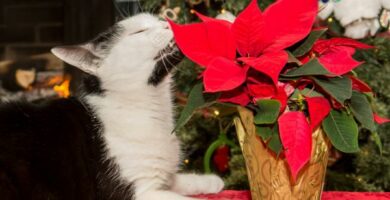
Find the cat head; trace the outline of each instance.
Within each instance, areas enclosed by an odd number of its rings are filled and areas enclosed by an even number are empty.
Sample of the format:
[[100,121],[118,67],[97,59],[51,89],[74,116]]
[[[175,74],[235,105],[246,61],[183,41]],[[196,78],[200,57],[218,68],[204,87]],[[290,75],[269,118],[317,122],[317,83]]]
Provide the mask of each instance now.
[[52,49],[52,53],[67,63],[72,65],[86,72],[99,78],[104,89],[126,89],[127,86],[134,85],[145,84],[146,86],[155,87],[161,83],[169,73],[173,67],[181,61],[182,55],[176,46],[173,41],[173,34],[167,22],[159,20],[157,17],[144,13],[129,18],[119,22],[107,31],[101,34],[94,39],[87,43],[79,45],[57,47]]

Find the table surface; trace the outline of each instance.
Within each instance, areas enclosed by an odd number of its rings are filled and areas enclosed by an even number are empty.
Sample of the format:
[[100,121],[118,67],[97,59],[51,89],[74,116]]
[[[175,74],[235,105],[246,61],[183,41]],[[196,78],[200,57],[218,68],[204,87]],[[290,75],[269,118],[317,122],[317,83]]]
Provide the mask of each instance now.
[[[324,192],[322,196],[322,200],[390,200],[390,193],[377,193],[357,192]],[[224,191],[220,193],[215,195],[205,195],[197,196],[197,197],[210,200],[250,200],[250,195],[249,191]]]

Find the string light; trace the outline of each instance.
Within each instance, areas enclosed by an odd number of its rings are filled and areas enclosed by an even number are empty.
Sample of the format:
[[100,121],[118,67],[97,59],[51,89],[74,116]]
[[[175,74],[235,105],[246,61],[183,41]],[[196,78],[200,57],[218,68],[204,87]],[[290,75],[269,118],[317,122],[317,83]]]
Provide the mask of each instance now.
[[219,116],[220,115],[220,111],[218,110],[214,110],[214,114],[215,116]]

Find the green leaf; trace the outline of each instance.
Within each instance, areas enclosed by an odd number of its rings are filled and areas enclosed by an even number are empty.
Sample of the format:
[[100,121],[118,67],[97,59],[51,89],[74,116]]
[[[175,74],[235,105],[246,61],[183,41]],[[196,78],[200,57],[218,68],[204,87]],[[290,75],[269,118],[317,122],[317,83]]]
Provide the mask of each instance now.
[[349,78],[343,77],[336,77],[332,78],[322,79],[314,78],[313,76],[313,79],[317,85],[319,85],[324,91],[330,95],[337,101],[344,106],[344,102],[352,97],[352,82]]
[[301,95],[305,97],[323,97],[325,96],[320,93],[312,89],[308,88],[304,88],[303,90],[296,89],[293,94],[292,93],[291,99],[296,99]]
[[271,138],[268,143],[268,147],[278,156],[279,156],[283,149],[283,147],[280,139],[279,132],[279,128],[278,124],[276,124],[273,129]]
[[287,77],[283,75],[282,74],[279,78],[279,81],[287,81],[285,82],[290,81],[295,81],[300,79],[300,77]]
[[308,88],[303,88],[305,89],[301,90],[301,94],[306,97],[323,97],[325,96],[320,93],[312,89]]
[[298,98],[301,93],[299,89],[295,89],[294,92],[290,97],[290,99],[298,99]]
[[351,105],[350,107],[356,119],[361,123],[364,128],[366,128],[372,132],[376,132],[376,125],[375,125],[373,112],[370,104],[367,98],[364,94],[356,92],[353,92],[351,100]]
[[294,63],[300,66],[301,64],[302,66],[302,62],[297,59],[290,51],[287,51],[288,55],[288,63]]
[[271,138],[273,130],[269,127],[260,126],[256,126],[256,131],[257,135],[261,137],[264,142],[266,142]]
[[288,71],[287,74],[283,74],[282,76],[289,77],[298,77],[305,76],[324,75],[331,75],[331,73],[319,62],[317,58],[315,58],[309,61],[309,62],[298,68]]
[[335,148],[343,152],[348,153],[354,153],[359,151],[358,140],[358,127],[353,117],[354,116],[349,115],[345,112],[335,111],[337,110],[332,110],[328,116],[323,122],[322,125],[324,130],[330,139]]
[[186,105],[181,113],[179,118],[177,121],[176,126],[173,132],[182,127],[190,120],[195,111],[199,108],[200,108],[206,104],[205,97],[204,99],[203,92],[203,85],[204,84],[200,83],[196,84],[190,92],[188,99],[187,105]]
[[371,137],[374,141],[376,145],[377,145],[381,155],[383,154],[383,148],[381,140],[379,134],[377,132],[373,132],[371,136]]
[[212,173],[211,167],[211,163],[210,162],[213,154],[216,150],[217,149],[222,146],[225,145],[223,141],[219,140],[213,142],[208,148],[205,154],[203,162],[205,173],[208,174]]
[[[227,103],[215,102],[212,106],[211,108],[217,110],[219,114],[218,113],[218,117],[226,117],[234,115],[237,113],[237,105],[229,103]],[[213,97],[215,98],[213,99],[219,99],[217,98]],[[207,99],[206,100],[207,102]]]
[[314,44],[327,30],[328,29],[319,29],[321,30],[316,30],[311,32],[310,34],[304,41],[300,46],[293,51],[293,55],[296,57],[300,57],[308,53],[312,48]]
[[259,110],[255,117],[254,122],[259,125],[270,124],[274,124],[276,121],[279,115],[281,106],[280,102],[276,100],[259,100],[257,103],[259,107]]

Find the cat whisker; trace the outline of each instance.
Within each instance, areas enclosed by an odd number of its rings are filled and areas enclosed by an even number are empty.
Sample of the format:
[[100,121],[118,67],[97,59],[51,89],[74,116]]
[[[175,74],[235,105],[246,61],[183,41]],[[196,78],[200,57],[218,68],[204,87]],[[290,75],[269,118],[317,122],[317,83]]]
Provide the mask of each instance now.
[[[181,58],[177,55],[174,54],[176,53],[173,53],[169,56],[172,56],[173,59],[178,59],[176,60],[183,59]],[[171,66],[174,68],[176,68],[176,65],[173,63],[168,59],[163,59],[166,60],[170,65]]]
[[168,68],[165,62],[166,58],[165,60],[166,53],[164,56],[163,53],[161,51],[159,52],[162,59],[162,62],[164,67],[168,74],[169,72]]

